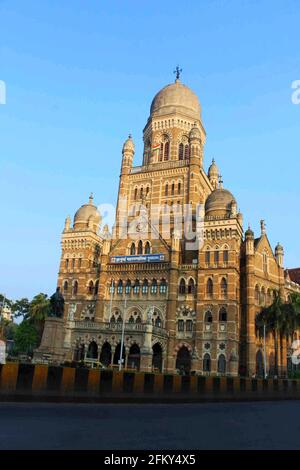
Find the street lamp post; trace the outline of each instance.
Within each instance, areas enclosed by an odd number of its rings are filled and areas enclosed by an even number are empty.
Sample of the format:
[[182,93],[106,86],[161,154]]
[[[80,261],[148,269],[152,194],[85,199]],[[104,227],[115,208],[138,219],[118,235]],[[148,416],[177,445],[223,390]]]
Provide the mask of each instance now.
[[122,326],[121,345],[120,352],[119,367],[119,371],[121,371],[122,367],[123,356],[124,338],[125,330],[126,312],[127,302],[126,289],[126,285],[125,288],[125,292],[124,309]]

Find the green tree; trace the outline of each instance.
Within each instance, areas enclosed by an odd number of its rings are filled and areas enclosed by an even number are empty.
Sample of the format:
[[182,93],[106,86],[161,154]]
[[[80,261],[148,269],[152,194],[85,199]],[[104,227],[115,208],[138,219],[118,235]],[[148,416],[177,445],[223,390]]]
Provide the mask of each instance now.
[[27,298],[23,298],[12,303],[12,312],[15,318],[17,318],[22,317],[23,319],[28,315],[29,311],[30,302],[29,301]]
[[24,318],[36,327],[40,341],[42,336],[44,325],[45,320],[49,314],[50,310],[50,300],[46,294],[40,293],[35,296],[32,300],[29,305],[29,310],[28,315]]
[[17,327],[15,335],[15,348],[16,352],[21,353],[32,354],[34,349],[38,346],[39,338],[38,333],[36,327],[27,320],[23,320],[23,322],[19,325]]

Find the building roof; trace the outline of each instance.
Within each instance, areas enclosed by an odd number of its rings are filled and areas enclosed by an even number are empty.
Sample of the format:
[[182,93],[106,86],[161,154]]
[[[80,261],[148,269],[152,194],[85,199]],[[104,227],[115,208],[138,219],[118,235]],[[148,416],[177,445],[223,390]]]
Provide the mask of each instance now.
[[286,269],[286,273],[288,274],[291,281],[299,284],[300,286],[300,268],[294,268],[290,269]]

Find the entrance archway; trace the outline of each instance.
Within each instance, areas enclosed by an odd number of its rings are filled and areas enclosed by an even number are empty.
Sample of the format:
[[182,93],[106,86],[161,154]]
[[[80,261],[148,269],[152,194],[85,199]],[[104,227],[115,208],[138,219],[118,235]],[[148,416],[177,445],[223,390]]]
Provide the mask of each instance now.
[[218,365],[217,363],[218,373],[223,374],[227,373],[226,372],[226,359],[224,355],[225,354],[221,354],[218,359]]
[[137,370],[139,370],[140,366],[140,349],[138,345],[136,344],[134,344],[130,347],[129,352],[128,359],[127,363],[128,367],[133,368]]
[[162,372],[162,359],[163,361],[162,354],[162,348],[160,344],[159,343],[155,343],[152,348],[153,352],[152,366],[154,370],[155,369],[159,370],[159,372]]
[[92,341],[89,345],[87,353],[87,358],[97,359],[98,357],[98,347],[95,341]]
[[256,354],[256,375],[259,377],[264,377],[264,368],[263,355],[261,350],[258,350]]
[[[121,345],[119,342],[115,350],[113,362],[114,365],[118,365],[119,363],[120,357]],[[125,364],[125,348],[123,344],[122,360],[123,359],[122,365],[124,366]]]
[[100,361],[104,366],[108,367],[111,363],[111,345],[107,342],[105,342],[102,347],[100,357]]
[[189,351],[187,347],[186,346],[182,346],[179,350],[177,354],[176,365],[176,369],[184,373],[189,374],[189,373],[191,369],[191,356]]

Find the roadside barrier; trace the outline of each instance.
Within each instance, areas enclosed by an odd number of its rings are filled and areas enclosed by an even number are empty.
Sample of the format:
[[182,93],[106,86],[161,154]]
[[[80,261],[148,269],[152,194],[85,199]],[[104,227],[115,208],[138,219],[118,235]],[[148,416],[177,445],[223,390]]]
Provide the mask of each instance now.
[[10,399],[14,400],[23,399],[97,401],[169,401],[212,401],[241,400],[294,399],[300,398],[300,380],[274,379],[267,380],[237,377],[183,376],[178,375],[140,372],[107,370],[24,364],[11,363],[11,364],[0,365],[0,400]]

